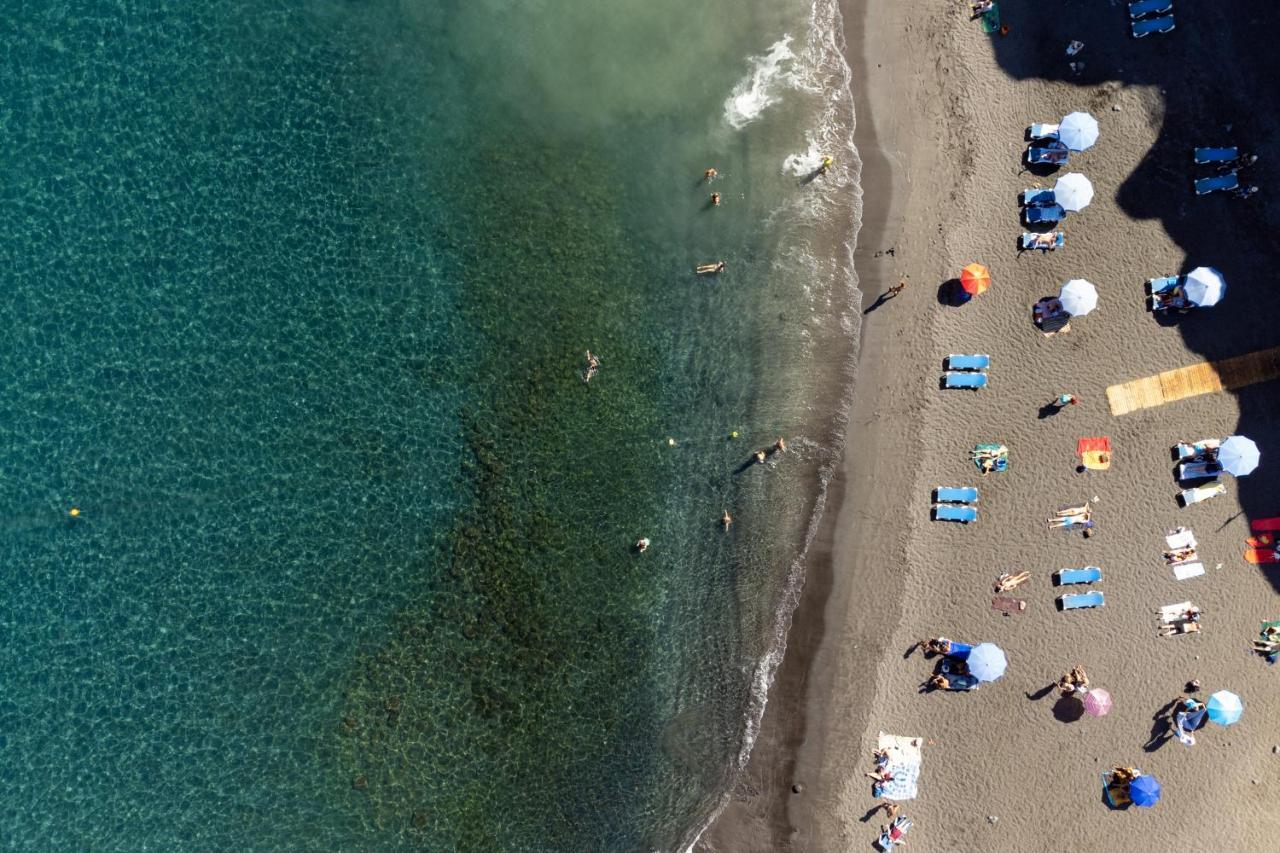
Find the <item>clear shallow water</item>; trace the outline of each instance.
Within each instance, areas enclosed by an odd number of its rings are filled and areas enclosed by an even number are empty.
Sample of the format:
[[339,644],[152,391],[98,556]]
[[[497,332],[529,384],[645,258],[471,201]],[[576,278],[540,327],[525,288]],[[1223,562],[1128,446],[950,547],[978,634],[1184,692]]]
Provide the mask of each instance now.
[[[0,402],[8,588],[0,608],[0,825],[15,849],[673,849],[716,804],[737,762],[821,468],[832,460],[830,403],[839,397],[851,336],[848,283],[828,258],[848,164],[822,180],[800,183],[821,151],[838,150],[849,130],[809,46],[807,4],[713,5],[488,3],[203,3],[161,13],[135,3],[4,4],[18,25],[0,65],[2,315]],[[738,471],[749,451],[786,434],[793,450],[765,467]],[[709,212],[699,174],[717,165],[724,206]],[[731,271],[716,282],[693,278],[691,265],[724,257]],[[577,377],[588,346],[605,362],[589,387]],[[715,524],[724,507],[738,520],[727,537]],[[642,559],[628,552],[641,534],[655,543]]]

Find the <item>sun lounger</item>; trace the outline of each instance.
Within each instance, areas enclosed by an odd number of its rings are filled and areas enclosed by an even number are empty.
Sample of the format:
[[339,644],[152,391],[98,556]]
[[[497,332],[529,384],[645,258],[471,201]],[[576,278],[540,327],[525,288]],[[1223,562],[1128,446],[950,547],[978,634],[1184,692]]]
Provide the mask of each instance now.
[[1173,15],[1133,21],[1131,25],[1133,38],[1141,38],[1153,33],[1169,33],[1176,27]]
[[1229,162],[1235,160],[1238,155],[1238,148],[1234,147],[1223,147],[1221,148],[1196,148],[1194,151],[1194,162],[1197,164],[1205,164]]
[[1255,519],[1251,520],[1250,525],[1251,531],[1256,533],[1275,532],[1280,532],[1280,517],[1268,517],[1270,518]]
[[1058,586],[1066,585],[1094,583],[1102,579],[1100,567],[1092,567],[1063,569],[1055,573],[1056,582]]
[[988,380],[988,375],[981,373],[957,372],[946,372],[944,376],[944,387],[954,389],[963,389],[978,390],[986,387]]
[[1221,483],[1215,483],[1208,485],[1184,490],[1178,495],[1184,507],[1201,502],[1215,496],[1221,495],[1226,493],[1226,486]]
[[954,371],[979,371],[986,370],[990,363],[990,356],[985,354],[964,355],[960,354],[952,354],[947,357],[947,369]]
[[968,524],[977,520],[977,508],[967,505],[940,505],[933,507],[933,520],[952,521]]
[[1280,550],[1273,547],[1255,547],[1246,549],[1244,556],[1246,562],[1255,565],[1268,565],[1280,563]]
[[973,487],[936,487],[935,492],[935,501],[939,503],[976,503],[979,496],[977,488]]
[[1173,447],[1173,451],[1178,461],[1183,462],[1195,460],[1207,460],[1216,459],[1216,453],[1221,442],[1217,439],[1206,439],[1193,443],[1180,442]]
[[1192,602],[1189,600],[1181,603],[1162,606],[1159,610],[1162,624],[1169,624],[1184,619],[1187,612],[1193,608]]
[[1045,146],[1032,146],[1028,148],[1026,156],[1028,165],[1062,165],[1068,162],[1069,152],[1064,144]]
[[1218,191],[1230,191],[1239,188],[1238,175],[1234,171],[1227,174],[1204,178],[1196,179],[1194,183],[1196,195],[1203,195]]
[[1121,809],[1129,807],[1132,803],[1129,793],[1129,783],[1114,781],[1109,773],[1103,771],[1100,775],[1103,785],[1105,802],[1113,809]]
[[1093,608],[1105,605],[1105,597],[1103,592],[1095,590],[1087,593],[1065,594],[1057,598],[1062,610],[1067,610]]
[[1183,481],[1218,477],[1223,471],[1222,467],[1217,461],[1190,461],[1178,464],[1178,480]]
[[1020,248],[1024,250],[1035,249],[1045,251],[1050,251],[1062,248],[1065,244],[1065,232],[1056,231],[1045,234],[1038,234],[1030,232],[1025,232],[1021,235]]
[[1172,10],[1173,6],[1172,0],[1138,0],[1129,4],[1129,12],[1132,19],[1136,20],[1149,15],[1166,13]]
[[1028,140],[1057,139],[1059,131],[1059,123],[1034,123],[1028,127],[1026,132]]
[[1047,206],[1057,204],[1056,194],[1054,190],[1050,188],[1044,189],[1025,189],[1022,194],[1022,204],[1025,206]]
[[1174,274],[1174,276],[1159,277],[1149,279],[1147,283],[1149,292],[1153,294],[1162,293],[1173,288],[1179,283],[1181,277]]
[[1029,226],[1042,223],[1052,223],[1061,221],[1065,218],[1066,212],[1061,206],[1055,204],[1050,206],[1040,207],[1024,207],[1024,219]]
[[1206,574],[1203,563],[1196,561],[1177,564],[1172,566],[1172,570],[1175,578],[1180,581]]

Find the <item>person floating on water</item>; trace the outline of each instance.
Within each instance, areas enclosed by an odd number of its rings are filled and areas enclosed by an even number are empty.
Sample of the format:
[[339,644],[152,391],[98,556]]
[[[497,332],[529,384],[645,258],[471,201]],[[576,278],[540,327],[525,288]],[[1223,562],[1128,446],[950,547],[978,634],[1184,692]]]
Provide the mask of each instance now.
[[724,271],[727,267],[727,263],[722,260],[714,263],[703,264],[696,267],[695,272],[700,275],[713,274],[717,274]]
[[719,206],[721,201],[720,193],[716,192],[712,192],[710,196],[710,202],[712,206]]
[[716,178],[718,174],[717,170],[713,167],[707,168],[704,172],[704,181],[708,182]]
[[779,453],[786,452],[787,447],[784,437],[779,437],[772,448],[772,452]]
[[732,517],[727,510],[724,510],[720,521],[723,529],[727,531],[730,527],[733,521]]
[[753,453],[753,459],[756,464],[762,464],[766,461],[767,455],[766,450],[758,450]]
[[635,544],[634,548],[639,553],[643,554],[648,550],[650,543],[650,539],[646,538],[640,538]]
[[591,379],[595,376],[598,371],[600,364],[600,359],[588,349],[585,354],[587,366],[584,375],[584,383],[589,383]]

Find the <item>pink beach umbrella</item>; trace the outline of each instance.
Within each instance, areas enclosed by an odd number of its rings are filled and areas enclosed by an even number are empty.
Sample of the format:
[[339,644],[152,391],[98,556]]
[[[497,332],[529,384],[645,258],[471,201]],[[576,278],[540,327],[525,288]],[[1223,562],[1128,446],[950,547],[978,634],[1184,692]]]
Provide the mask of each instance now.
[[1083,703],[1085,711],[1093,717],[1100,717],[1106,715],[1112,708],[1112,698],[1107,690],[1100,688],[1092,688],[1086,695]]

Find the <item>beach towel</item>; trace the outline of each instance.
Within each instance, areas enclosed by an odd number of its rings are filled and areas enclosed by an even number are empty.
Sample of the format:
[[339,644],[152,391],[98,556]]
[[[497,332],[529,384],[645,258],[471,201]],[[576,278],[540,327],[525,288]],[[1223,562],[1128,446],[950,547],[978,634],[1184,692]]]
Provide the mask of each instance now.
[[881,796],[887,799],[896,800],[914,799],[917,795],[919,773],[921,766],[921,739],[890,735],[880,731],[876,747],[887,752],[889,756],[887,769],[893,776],[892,780],[884,784]]
[[1025,612],[1028,603],[1024,600],[1007,596],[997,596],[992,598],[992,608],[1007,615]]
[[1166,542],[1169,550],[1174,551],[1186,548],[1196,548],[1198,544],[1191,529],[1183,527],[1179,527],[1169,533],[1166,537]]
[[1000,12],[998,4],[993,4],[992,8],[981,17],[981,24],[983,32],[987,34],[992,34],[999,31],[1001,23]]
[[1174,622],[1180,621],[1184,618],[1184,614],[1193,606],[1189,600],[1181,603],[1162,606],[1160,609],[1161,622],[1164,624],[1170,624]]
[[1180,711],[1175,714],[1173,727],[1175,735],[1180,743],[1186,746],[1195,746],[1195,738],[1188,729],[1187,722],[1187,711]]
[[1111,445],[1108,437],[1079,438],[1077,445],[1077,454],[1081,456],[1084,467],[1090,470],[1105,470],[1110,467],[1112,456]]

